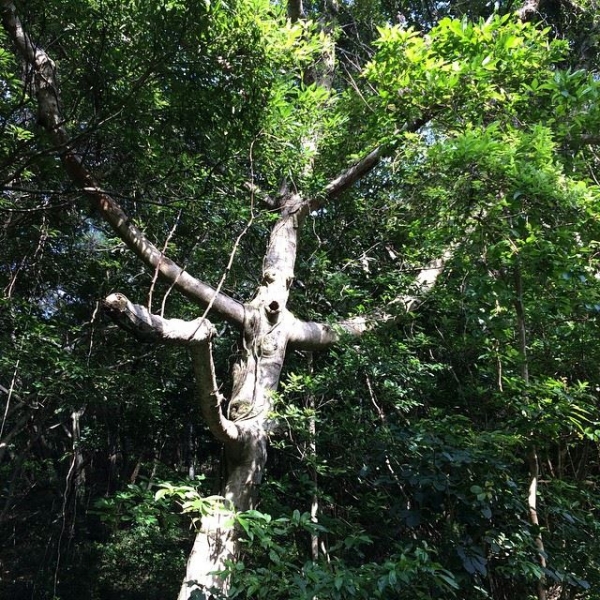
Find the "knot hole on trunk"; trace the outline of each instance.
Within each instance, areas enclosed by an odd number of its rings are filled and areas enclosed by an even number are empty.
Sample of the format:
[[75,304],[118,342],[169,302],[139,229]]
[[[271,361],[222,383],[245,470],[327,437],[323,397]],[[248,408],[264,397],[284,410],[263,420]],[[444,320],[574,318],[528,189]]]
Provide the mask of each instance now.
[[278,301],[273,300],[266,306],[266,312],[268,320],[273,323],[278,319],[280,312],[280,305]]

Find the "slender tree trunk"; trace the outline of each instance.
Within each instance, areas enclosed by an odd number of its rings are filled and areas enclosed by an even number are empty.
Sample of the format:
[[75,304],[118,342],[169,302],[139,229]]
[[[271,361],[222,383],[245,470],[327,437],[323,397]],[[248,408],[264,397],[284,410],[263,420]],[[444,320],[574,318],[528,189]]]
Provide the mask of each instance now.
[[193,423],[190,423],[188,427],[186,446],[186,458],[185,463],[187,467],[188,477],[190,480],[194,480],[196,475],[196,429]]
[[[514,276],[515,298],[514,305],[517,318],[517,331],[521,356],[521,374],[525,388],[529,386],[530,379],[527,346],[527,329],[523,297],[523,283],[521,270],[517,257],[517,262],[514,268]],[[534,539],[542,569],[546,568],[545,550],[542,536],[539,530],[539,521],[537,507],[537,495],[539,475],[539,463],[536,445],[534,440],[527,456],[529,469],[530,481],[528,497],[529,516],[532,525],[538,530]],[[547,600],[545,576],[538,579],[537,590],[538,600]]]
[[[529,470],[531,479],[529,489],[528,502],[531,522],[538,530],[534,539],[536,547],[538,551],[540,567],[546,568],[545,550],[542,536],[539,530],[539,521],[537,509],[537,491],[539,476],[539,461],[535,445],[529,450],[528,458]],[[545,576],[543,576],[538,580],[537,589],[538,600],[546,600],[547,597]]]
[[81,426],[80,421],[85,412],[85,408],[81,408],[73,411],[71,415],[72,425],[73,458],[74,462],[74,476],[73,481],[75,497],[75,502],[82,499],[85,493],[86,478],[85,461],[81,448]]
[[[316,464],[317,456],[316,433],[316,405],[314,392],[308,391],[305,401],[305,406],[310,412],[308,422],[308,441],[306,445],[306,451],[309,462],[309,475],[311,479],[312,485],[311,505],[310,510],[311,522],[318,523],[319,504],[318,483],[318,474]],[[319,536],[316,530],[311,533],[311,559],[316,562],[319,557]],[[311,352],[308,358],[310,375],[313,376],[313,358]]]
[[[315,407],[315,399],[311,393],[308,400],[308,405],[312,412],[309,418],[309,453],[310,459],[313,463],[310,468],[310,475],[312,482],[312,491],[310,515],[312,523],[318,523],[319,505],[318,482],[318,475],[316,467],[316,418],[314,413]],[[311,534],[311,559],[316,562],[319,557],[319,534],[314,530]]]

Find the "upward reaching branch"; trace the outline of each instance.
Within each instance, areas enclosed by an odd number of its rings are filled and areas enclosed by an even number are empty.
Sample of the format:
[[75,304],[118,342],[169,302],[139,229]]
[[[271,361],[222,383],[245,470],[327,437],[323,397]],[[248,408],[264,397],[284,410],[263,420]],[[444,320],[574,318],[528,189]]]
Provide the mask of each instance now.
[[379,163],[381,159],[385,154],[385,150],[383,146],[379,146],[359,161],[350,167],[329,183],[325,188],[325,193],[327,198],[333,198],[340,194],[375,168]]
[[[324,189],[325,200],[334,198],[349,188],[368,174],[380,163],[381,159],[392,154],[395,145],[384,145],[376,148],[332,180]],[[430,122],[435,115],[439,111],[439,107],[434,107],[429,110],[425,111],[423,115],[414,121],[405,123],[401,130],[401,133],[413,133],[418,131],[429,122]],[[311,209],[315,210],[321,207],[323,200],[320,201],[316,199],[311,202]]]
[[102,189],[76,152],[65,126],[65,122],[61,109],[61,97],[54,63],[45,51],[34,44],[17,15],[15,5],[9,0],[2,0],[1,5],[3,25],[19,54],[31,70],[33,77],[33,89],[37,100],[39,121],[49,134],[71,179],[84,191],[100,214],[134,253],[148,266],[157,270],[160,275],[193,301],[205,306],[212,302],[212,309],[230,322],[241,325],[245,316],[242,304],[193,277],[165,255],[133,224],[117,202]]

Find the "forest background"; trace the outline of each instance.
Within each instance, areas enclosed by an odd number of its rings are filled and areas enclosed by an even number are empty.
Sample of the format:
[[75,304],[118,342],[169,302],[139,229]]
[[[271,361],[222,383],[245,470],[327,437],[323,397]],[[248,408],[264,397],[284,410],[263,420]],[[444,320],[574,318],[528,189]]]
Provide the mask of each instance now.
[[15,599],[260,598],[303,599],[597,599],[600,587],[600,349],[597,342],[600,311],[599,60],[600,18],[595,0],[426,2],[375,0],[273,3],[265,0],[1,1],[0,60],[0,597]]

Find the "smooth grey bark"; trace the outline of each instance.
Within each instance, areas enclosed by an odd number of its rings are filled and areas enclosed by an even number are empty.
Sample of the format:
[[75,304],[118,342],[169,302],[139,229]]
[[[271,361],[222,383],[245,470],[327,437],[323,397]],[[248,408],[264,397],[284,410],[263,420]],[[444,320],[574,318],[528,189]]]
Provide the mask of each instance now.
[[[204,518],[188,562],[186,576],[178,600],[187,600],[195,589],[217,589],[225,595],[228,582],[213,573],[224,570],[227,560],[234,560],[238,550],[235,530],[226,527],[231,511],[247,510],[254,506],[256,489],[260,483],[266,460],[268,419],[272,394],[277,388],[288,344],[305,349],[323,349],[338,341],[341,334],[360,335],[375,323],[391,319],[382,313],[371,320],[362,318],[345,321],[334,327],[325,324],[302,322],[286,309],[297,253],[299,229],[311,206],[294,193],[284,199],[280,208],[280,217],[273,228],[264,259],[262,283],[252,301],[244,305],[241,357],[234,367],[232,395],[228,403],[219,391],[210,349],[210,340],[215,330],[205,318],[190,322],[151,315],[146,308],[131,303],[122,294],[113,294],[106,299],[105,307],[119,324],[142,339],[189,346],[191,351],[203,416],[215,438],[223,443],[227,464],[227,479],[222,493],[226,501],[224,509]],[[422,270],[415,279],[416,290],[422,295],[431,289],[452,254],[451,250]],[[417,307],[417,296],[403,296],[398,299],[407,309]]]
[[290,194],[281,201],[280,216],[273,228],[264,258],[262,281],[253,300],[244,305],[241,352],[240,358],[233,368],[233,382],[231,398],[227,402],[219,390],[212,358],[211,343],[215,328],[204,318],[189,322],[152,315],[146,308],[132,303],[123,294],[111,294],[104,302],[105,309],[118,324],[142,339],[186,346],[190,349],[197,383],[202,414],[213,436],[222,443],[225,451],[227,476],[222,494],[224,502],[220,509],[204,517],[189,558],[185,577],[178,600],[187,600],[195,590],[216,590],[225,596],[227,592],[227,580],[215,573],[225,570],[226,562],[235,559],[238,549],[236,529],[228,525],[232,513],[251,509],[255,504],[256,490],[261,481],[267,455],[267,430],[272,394],[277,389],[288,343],[298,322],[286,307],[296,259],[299,227],[310,206],[295,194]]
[[[267,428],[272,396],[278,385],[288,342],[296,320],[286,308],[296,255],[298,235],[298,223],[305,211],[298,196],[288,196],[282,203],[280,217],[273,229],[264,259],[262,282],[254,299],[244,306],[245,312],[242,335],[242,355],[232,370],[233,384],[231,397],[224,415],[224,401],[217,389],[210,350],[194,355],[194,367],[201,392],[203,412],[213,434],[224,443],[227,475],[223,493],[228,510],[243,511],[254,507],[257,487],[260,483],[267,457]],[[213,574],[224,569],[226,560],[234,560],[238,551],[236,528],[226,527],[227,513],[218,512],[202,520],[202,527],[198,533],[188,562],[186,574],[178,600],[188,600],[194,590],[216,588],[221,594],[226,595],[228,586],[227,580]]]
[[[253,300],[244,305],[241,355],[232,372],[233,384],[231,397],[228,402],[219,391],[211,350],[211,340],[215,330],[205,318],[189,322],[152,315],[146,308],[132,303],[123,294],[113,294],[104,301],[105,309],[117,323],[141,339],[188,346],[191,352],[202,414],[213,436],[222,443],[225,451],[227,476],[222,492],[223,502],[219,509],[203,518],[188,560],[185,578],[179,594],[179,600],[188,600],[195,590],[214,590],[222,595],[227,595],[228,581],[218,574],[226,569],[227,562],[235,560],[239,550],[236,530],[229,524],[233,513],[253,508],[267,458],[267,434],[272,395],[277,389],[288,343],[307,349],[323,349],[338,341],[340,334],[359,335],[372,326],[373,321],[362,319],[348,320],[337,327],[300,321],[287,308],[290,285],[293,279],[300,227],[311,206],[297,194],[289,194],[281,203],[280,216],[273,228],[264,258],[262,282]],[[420,292],[429,290],[441,272],[451,252],[422,271],[415,279]],[[415,305],[416,299],[412,296],[403,298],[406,307]],[[377,318],[382,321],[392,317],[382,314]]]
[[[311,205],[296,194],[283,195],[278,207],[280,216],[273,229],[264,259],[262,283],[254,299],[243,305],[192,276],[167,257],[132,223],[116,201],[104,191],[84,164],[71,141],[62,115],[60,94],[55,65],[44,49],[35,45],[23,26],[11,1],[3,0],[1,4],[3,25],[14,45],[17,53],[29,68],[33,77],[33,88],[38,104],[39,122],[48,132],[69,176],[88,196],[99,213],[112,227],[117,234],[142,261],[192,300],[241,328],[243,333],[242,355],[233,372],[233,394],[228,404],[220,394],[215,375],[210,346],[213,329],[207,320],[192,324],[153,316],[143,307],[131,304],[123,295],[110,295],[104,306],[120,325],[144,339],[189,345],[197,380],[202,413],[213,435],[224,444],[228,475],[223,492],[228,508],[240,511],[254,506],[256,486],[260,483],[266,460],[267,435],[265,426],[273,392],[278,384],[288,342],[299,322],[287,310],[288,291],[294,274],[299,228]],[[189,560],[184,584],[181,589],[180,600],[187,600],[195,589],[216,589],[226,594],[227,581],[215,575],[237,553],[236,530],[226,528],[223,515],[218,513],[204,518]],[[320,329],[303,328],[302,343],[309,344],[318,341],[309,335],[314,330],[320,346],[333,343],[338,337],[329,335],[326,340],[320,338]]]

